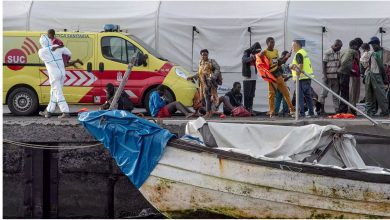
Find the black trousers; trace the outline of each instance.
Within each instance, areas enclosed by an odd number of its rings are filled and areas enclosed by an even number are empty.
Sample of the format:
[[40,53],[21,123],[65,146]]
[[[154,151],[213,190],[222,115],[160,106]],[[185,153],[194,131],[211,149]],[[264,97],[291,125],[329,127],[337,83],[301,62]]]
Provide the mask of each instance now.
[[[340,96],[344,99],[349,102],[349,90],[350,74],[346,74],[342,73],[343,74],[339,74],[340,86]],[[340,101],[339,108],[339,112],[337,113],[348,113],[348,105]]]
[[255,96],[256,84],[256,80],[244,80],[243,83],[244,101],[244,105],[246,109],[251,110],[253,109],[253,100]]

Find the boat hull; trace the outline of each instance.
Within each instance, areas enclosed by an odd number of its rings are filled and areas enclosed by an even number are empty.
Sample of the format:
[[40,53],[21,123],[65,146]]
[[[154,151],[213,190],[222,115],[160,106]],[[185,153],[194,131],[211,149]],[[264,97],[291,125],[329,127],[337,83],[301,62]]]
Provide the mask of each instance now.
[[272,166],[263,166],[256,164],[224,157],[220,155],[202,151],[196,152],[169,146],[167,146],[162,158],[140,190],[144,197],[162,213],[167,216],[174,218],[197,217],[196,212],[202,213],[207,212],[230,217],[241,218],[371,218],[390,217],[390,184],[385,182],[378,183],[311,173],[307,173],[299,166],[282,164],[278,167]]

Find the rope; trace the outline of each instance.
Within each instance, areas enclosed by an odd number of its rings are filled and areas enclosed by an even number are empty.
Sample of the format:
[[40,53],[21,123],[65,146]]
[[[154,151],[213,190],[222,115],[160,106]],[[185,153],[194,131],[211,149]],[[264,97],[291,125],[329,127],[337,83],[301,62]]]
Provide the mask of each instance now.
[[90,148],[100,146],[103,144],[99,143],[91,145],[77,146],[56,146],[44,145],[32,144],[20,142],[4,139],[3,138],[3,143],[11,144],[17,146],[21,147],[37,149],[48,150],[70,150],[79,149]]

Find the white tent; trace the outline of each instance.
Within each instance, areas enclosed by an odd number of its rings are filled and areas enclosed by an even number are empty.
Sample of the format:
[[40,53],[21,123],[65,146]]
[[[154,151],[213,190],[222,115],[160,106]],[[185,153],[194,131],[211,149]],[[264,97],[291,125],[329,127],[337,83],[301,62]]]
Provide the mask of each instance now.
[[[348,47],[349,41],[356,37],[361,37],[365,42],[373,35],[380,37],[379,28],[390,31],[390,18],[389,14],[390,2],[382,1],[348,2],[308,1],[190,1],[87,1],[82,2],[66,1],[5,1],[3,11],[3,30],[25,30],[44,31],[50,28],[58,30],[68,29],[68,31],[101,31],[104,24],[109,23],[119,24],[122,29],[137,36],[156,49],[165,57],[172,61],[181,65],[190,71],[196,71],[199,58],[199,52],[202,47],[210,50],[210,57],[215,58],[221,66],[224,75],[224,87],[230,87],[234,81],[241,81],[241,58],[243,50],[249,47],[250,44],[258,40],[265,49],[265,39],[270,36],[274,37],[279,51],[290,50],[292,39],[305,39],[305,46],[310,55],[317,78],[321,79],[321,63],[322,51],[328,49],[335,39],[339,38],[344,42],[344,48]],[[265,110],[267,106],[267,93],[266,84],[260,79],[257,85],[255,103],[258,109]],[[383,47],[390,47],[390,34],[383,34]],[[313,83],[314,90],[319,94],[321,89]],[[326,28],[327,32],[322,33],[322,27]],[[327,104],[332,102],[328,97]],[[250,26],[251,32],[247,31]]]

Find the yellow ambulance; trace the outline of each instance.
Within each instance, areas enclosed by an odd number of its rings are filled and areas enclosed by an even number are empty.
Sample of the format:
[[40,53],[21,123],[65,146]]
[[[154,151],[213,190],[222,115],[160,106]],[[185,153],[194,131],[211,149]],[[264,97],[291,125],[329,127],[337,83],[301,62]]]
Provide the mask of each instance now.
[[[83,62],[82,66],[66,68],[66,78],[63,91],[68,104],[101,104],[106,101],[105,86],[109,83],[119,86],[131,58],[138,53],[142,65],[134,67],[124,90],[129,95],[135,106],[148,108],[149,97],[159,84],[167,86],[167,99],[179,101],[187,106],[191,106],[197,86],[194,82],[185,80],[191,74],[183,68],[170,62],[162,57],[159,53],[135,36],[115,30],[106,30],[99,33],[67,32],[60,32],[55,34],[72,53],[71,60],[79,59]],[[37,55],[40,47],[39,39],[43,32],[4,31],[3,36],[3,104],[7,104],[11,112],[16,115],[31,115],[36,113],[40,106],[47,105],[50,99],[50,86],[47,72],[44,65]]]

